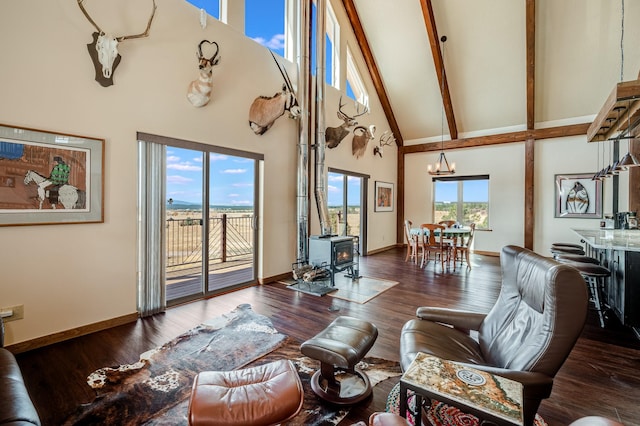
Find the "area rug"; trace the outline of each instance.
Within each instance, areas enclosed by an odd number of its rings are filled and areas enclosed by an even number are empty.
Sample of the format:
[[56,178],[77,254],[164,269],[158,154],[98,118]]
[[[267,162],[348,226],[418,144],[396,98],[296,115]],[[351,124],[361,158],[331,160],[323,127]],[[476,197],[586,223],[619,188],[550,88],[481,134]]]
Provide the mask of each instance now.
[[298,282],[291,280],[279,281],[285,284],[291,289],[305,293],[320,296],[329,295],[329,296],[362,304],[366,303],[399,283],[395,281],[363,276],[354,280],[340,273],[336,273],[335,278],[335,285],[331,287],[330,280],[306,283],[302,281]]
[[199,371],[218,370],[226,371],[240,368],[285,344],[287,337],[276,330],[269,318],[255,313],[248,304],[242,304],[231,312],[206,322],[184,333],[160,347],[142,354],[137,363],[100,369],[90,374],[87,380],[97,395],[93,402],[80,406],[63,424],[68,425],[141,425],[183,402],[188,401],[194,377]]
[[[296,366],[304,388],[304,400],[303,407],[299,414],[292,420],[283,424],[283,426],[317,426],[336,425],[348,415],[349,408],[327,403],[323,401],[314,394],[311,388],[310,381],[313,374],[320,367],[319,362],[301,355],[300,350],[300,343],[288,337],[286,343],[248,366],[255,366],[282,359],[291,359]],[[398,376],[402,374],[399,363],[374,357],[366,357],[357,366],[366,372],[373,386],[389,378]],[[166,426],[187,425],[188,399],[146,423],[145,426]]]
[[369,301],[398,284],[398,282],[363,276],[357,279],[353,280],[341,274],[335,276],[335,287],[339,289],[337,292],[329,293],[329,296],[358,303],[363,304]]
[[[422,423],[434,426],[457,426],[461,425],[470,426],[480,426],[482,423],[478,418],[471,414],[465,413],[457,408],[436,400],[431,399],[431,405],[423,416]],[[397,414],[400,412],[399,406],[400,396],[400,383],[398,383],[392,389],[388,397],[385,411]],[[537,413],[534,422],[534,426],[547,426],[547,423]],[[409,391],[408,404],[412,410],[416,410],[411,390]],[[415,420],[412,414],[408,412],[407,417],[409,425],[415,425]],[[425,421],[425,414],[429,424]]]

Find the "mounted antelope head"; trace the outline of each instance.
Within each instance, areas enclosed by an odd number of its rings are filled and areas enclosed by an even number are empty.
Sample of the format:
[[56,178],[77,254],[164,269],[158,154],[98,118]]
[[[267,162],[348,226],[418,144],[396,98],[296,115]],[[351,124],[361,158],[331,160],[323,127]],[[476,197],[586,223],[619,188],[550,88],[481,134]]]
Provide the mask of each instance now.
[[256,135],[263,135],[285,111],[289,111],[289,117],[293,119],[297,119],[301,113],[291,82],[285,68],[278,63],[272,51],[271,54],[284,80],[282,91],[270,97],[260,96],[254,100],[250,107],[249,116],[249,125]]
[[93,62],[96,73],[95,80],[105,88],[113,84],[113,74],[121,59],[117,47],[119,43],[125,40],[146,37],[149,35],[151,24],[157,8],[155,0],[153,0],[153,9],[146,28],[144,32],[139,34],[115,37],[108,34],[103,31],[90,16],[83,5],[84,0],[77,0],[78,5],[84,15],[97,31],[93,33],[93,42],[87,45],[89,53]]
[[360,158],[364,153],[368,144],[369,140],[373,139],[376,128],[375,124],[368,127],[360,126],[355,127],[353,133],[354,133],[352,141],[352,153],[356,158]]
[[[187,96],[188,99],[191,104],[196,107],[201,107],[206,105],[210,100],[212,85],[212,70],[219,62],[221,58],[218,54],[219,50],[218,44],[214,41],[202,40],[198,46],[197,53],[199,64],[199,78],[193,81],[189,84]],[[205,43],[215,46],[215,53],[209,58],[204,57],[202,50],[202,45]]]
[[339,119],[343,120],[343,124],[338,127],[327,127],[325,131],[325,139],[328,148],[336,148],[349,132],[349,128],[358,125],[356,118],[368,112],[367,106],[362,113],[359,113],[358,107],[356,110],[357,114],[351,117],[342,111],[343,104],[342,103],[342,95],[339,102],[339,108],[337,114]]
[[379,141],[378,146],[375,146],[373,150],[374,155],[378,155],[382,158],[383,154],[383,150],[384,146],[389,146],[395,142],[395,138],[392,133],[388,132],[390,131],[385,131],[380,137]]

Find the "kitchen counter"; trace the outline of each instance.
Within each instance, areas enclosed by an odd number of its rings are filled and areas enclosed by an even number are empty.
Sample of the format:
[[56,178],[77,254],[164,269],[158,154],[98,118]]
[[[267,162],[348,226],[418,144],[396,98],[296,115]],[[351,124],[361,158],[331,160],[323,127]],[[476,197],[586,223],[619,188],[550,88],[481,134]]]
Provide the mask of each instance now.
[[590,246],[595,249],[609,249],[627,251],[640,252],[640,230],[621,230],[617,229],[613,230],[601,229],[572,229],[576,234]]

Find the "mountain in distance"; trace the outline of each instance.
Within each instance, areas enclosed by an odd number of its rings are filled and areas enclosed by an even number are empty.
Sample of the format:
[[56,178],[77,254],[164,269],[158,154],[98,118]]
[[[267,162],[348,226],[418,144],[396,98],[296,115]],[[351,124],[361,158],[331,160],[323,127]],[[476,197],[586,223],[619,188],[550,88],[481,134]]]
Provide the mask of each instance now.
[[[167,210],[185,210],[202,211],[202,204],[185,201],[177,200],[173,200],[171,203],[167,202],[166,206]],[[217,211],[240,211],[253,210],[253,206],[215,205],[210,205],[210,209]]]

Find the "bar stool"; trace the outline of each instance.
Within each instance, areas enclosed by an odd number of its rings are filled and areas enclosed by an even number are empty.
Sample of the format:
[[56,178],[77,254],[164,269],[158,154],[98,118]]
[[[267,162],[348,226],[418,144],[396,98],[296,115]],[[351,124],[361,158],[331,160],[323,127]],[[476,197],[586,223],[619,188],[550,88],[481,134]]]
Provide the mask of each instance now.
[[567,247],[579,249],[583,249],[583,246],[579,244],[571,243],[555,242],[557,243],[552,243],[552,247],[560,248]]
[[612,274],[608,268],[607,268],[591,261],[585,262],[567,261],[558,259],[558,260],[575,268],[579,271],[587,283],[591,297],[594,302],[595,308],[598,313],[601,328],[605,328],[604,315],[604,303],[601,299],[601,291],[604,287],[604,279]]
[[572,247],[566,246],[555,246],[553,244],[550,250],[553,255],[555,259],[557,255],[566,254],[580,255],[584,256],[585,254],[584,250],[581,248]]
[[600,261],[598,259],[588,256],[584,255],[572,254],[557,254],[555,257],[556,260],[563,262],[567,261],[570,262],[578,262],[596,264],[600,265]]

